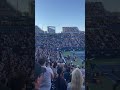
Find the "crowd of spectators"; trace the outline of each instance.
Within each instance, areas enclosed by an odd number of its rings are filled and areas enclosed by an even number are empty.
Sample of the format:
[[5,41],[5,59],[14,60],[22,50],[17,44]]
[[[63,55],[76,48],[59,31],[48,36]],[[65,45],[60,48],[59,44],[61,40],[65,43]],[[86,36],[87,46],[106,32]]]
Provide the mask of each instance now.
[[53,61],[56,61],[60,59],[61,57],[62,59],[61,54],[61,53],[59,52],[67,50],[71,51],[74,50],[78,50],[83,49],[83,51],[85,47],[85,43],[84,39],[85,41],[85,36],[84,32],[80,32],[82,33],[64,33],[48,34],[40,34],[40,35],[35,37],[36,42],[35,40],[36,48],[35,54],[36,58],[38,56],[44,56]]
[[84,83],[85,75],[85,71],[84,67],[81,67],[74,65],[71,63],[60,62],[60,58],[62,58],[61,53],[62,51],[67,50],[71,51],[74,50],[84,49],[85,47],[85,35],[82,31],[81,33],[67,33],[49,34],[42,34],[35,37],[36,42],[35,59],[38,64],[46,69],[46,71],[43,75],[43,79],[40,80],[41,84],[37,86],[39,86],[40,87],[35,89],[38,90],[85,90],[85,88],[83,84]]
[[[21,31],[23,30],[12,30],[10,31],[0,31],[0,60],[1,58],[0,65],[0,82],[1,84],[10,88],[13,90],[14,90],[10,84],[15,78],[19,75],[23,77],[25,81],[26,87],[28,87],[28,85],[27,85],[29,81],[27,80],[32,80],[34,71],[33,69],[34,67],[33,59],[34,61],[34,46],[33,48],[34,44],[34,31],[30,30],[29,31],[25,30]],[[13,84],[16,85],[16,87],[20,87],[15,84],[17,84],[21,85],[22,84],[25,82],[21,81],[23,83],[20,83],[16,81],[17,82]],[[16,90],[17,90],[19,89],[16,89]],[[15,86],[14,87],[15,88]]]
[[53,61],[59,60],[58,59],[58,55],[60,54],[56,51],[49,49],[38,47],[36,49],[35,55],[37,59],[38,56],[42,56],[40,57],[44,56]]
[[[38,85],[34,87],[38,87],[34,89],[37,90],[85,90],[84,81],[84,77],[85,77],[82,68],[77,67],[77,66],[65,63],[59,63],[56,61],[52,61],[54,62],[49,61],[46,57],[38,57],[36,61],[36,63],[38,63],[40,67],[44,68],[47,70],[42,74],[42,78],[41,80],[40,78],[38,83],[39,83],[39,85],[37,84]],[[39,82],[41,82],[40,84]]]
[[48,49],[56,50],[59,49],[67,49],[65,48],[72,49],[72,48],[79,49],[84,49],[85,45],[85,36],[84,32],[79,32],[81,33],[64,33],[50,34],[42,34],[38,36],[37,35],[35,41],[36,39],[36,46],[38,46]]
[[107,56],[115,56],[113,55],[117,56],[115,55],[119,56],[120,48],[120,41],[119,43],[120,39],[120,33],[119,31],[107,30],[90,30],[86,31],[86,45],[87,53],[86,53],[89,57],[89,55],[92,56],[92,55],[95,56],[99,55],[102,56],[102,55]]

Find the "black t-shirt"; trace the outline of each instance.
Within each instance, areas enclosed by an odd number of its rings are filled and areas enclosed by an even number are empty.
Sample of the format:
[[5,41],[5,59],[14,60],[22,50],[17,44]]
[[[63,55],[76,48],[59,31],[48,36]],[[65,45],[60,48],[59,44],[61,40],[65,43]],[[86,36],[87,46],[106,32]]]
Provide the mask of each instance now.
[[65,72],[64,75],[64,77],[68,83],[71,81],[71,76],[69,72]]
[[65,79],[62,77],[58,77],[55,82],[55,85],[56,89],[54,90],[67,90],[67,85]]

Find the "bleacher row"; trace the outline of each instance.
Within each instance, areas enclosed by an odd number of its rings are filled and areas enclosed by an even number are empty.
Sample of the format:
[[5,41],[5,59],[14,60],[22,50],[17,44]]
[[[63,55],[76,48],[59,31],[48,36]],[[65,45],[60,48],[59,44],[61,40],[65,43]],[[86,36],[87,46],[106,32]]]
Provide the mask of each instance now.
[[85,47],[85,41],[84,43],[85,39],[85,34],[83,33],[71,34],[67,33],[69,34],[65,33],[63,34],[64,33],[61,33],[57,34],[52,34],[54,35],[48,34],[42,34],[38,36],[35,37],[36,42],[36,46],[44,47],[48,47],[46,48],[49,49],[55,50],[59,49],[66,50],[64,49],[68,50],[75,49],[79,49],[80,47],[80,49]]
[[117,90],[116,89],[120,84],[120,68],[119,70],[120,66],[120,65],[96,65],[96,69],[97,67],[101,73],[108,78],[114,83],[113,88],[113,90]]
[[87,51],[86,52],[86,56],[91,58],[92,57],[108,57],[112,56],[112,57],[116,56],[114,57],[119,57],[120,55],[120,41],[119,43],[120,39],[120,32],[111,30],[104,30],[100,29],[102,30],[87,30],[86,33],[86,47]]
[[103,74],[104,72],[105,74],[111,76],[109,75],[113,76],[110,78],[114,77],[116,81],[117,80],[120,80],[120,69],[119,71],[120,65],[97,65],[97,68],[99,68]]

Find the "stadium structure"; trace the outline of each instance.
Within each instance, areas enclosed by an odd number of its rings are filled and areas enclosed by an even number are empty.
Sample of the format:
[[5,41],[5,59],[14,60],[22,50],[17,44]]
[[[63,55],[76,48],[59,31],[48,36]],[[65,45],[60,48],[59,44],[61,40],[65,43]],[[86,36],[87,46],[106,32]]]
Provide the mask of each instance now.
[[120,27],[120,15],[119,13],[107,11],[104,7],[103,3],[101,2],[86,2],[85,7],[86,5],[86,11],[85,9],[86,15],[86,54],[86,75],[87,76],[86,79],[87,87],[92,90],[119,90],[120,88],[120,81],[119,83],[120,77],[120,70],[118,70],[120,67],[120,60],[119,62],[120,56],[120,33],[118,30]]
[[[29,10],[27,12],[23,12],[19,11],[19,9],[14,7],[10,2],[12,2],[9,0],[1,0],[0,3],[0,44],[0,53],[1,61],[0,68],[1,66],[0,75],[0,83],[4,85],[5,86],[9,87],[8,84],[9,84],[12,77],[13,76],[19,74],[16,72],[21,72],[25,73],[26,77],[28,77],[30,81],[31,80],[33,79],[30,78],[31,72],[29,71],[28,73],[28,69],[31,69],[32,71],[33,64],[30,62],[33,62],[34,52],[33,53],[34,49],[32,46],[33,45],[34,47],[34,40],[31,38],[34,38],[34,19],[32,15],[34,15],[34,9],[33,11]],[[35,6],[31,6],[31,4],[30,5],[30,7],[33,7]],[[26,57],[21,57],[24,55]],[[24,62],[28,61],[25,64]],[[16,5],[18,8],[17,4],[16,2]],[[30,3],[34,3],[32,5],[35,3],[31,2]],[[29,87],[29,85],[26,86]],[[23,62],[24,64],[23,66]],[[3,81],[4,79],[4,83]],[[24,1],[23,2],[24,4]]]
[[56,29],[55,26],[48,26],[47,29],[48,33],[53,34],[55,34]]
[[80,33],[80,29],[79,31],[78,27],[62,27],[62,33]]
[[[78,31],[78,28],[76,27],[70,27],[70,28],[68,27],[64,27],[64,29],[66,28],[66,31],[69,30],[67,31],[71,33],[54,33],[56,34],[45,33],[38,36],[37,35],[35,36],[36,44],[35,42],[36,47],[39,47],[43,49],[45,48],[46,49],[57,52],[58,50],[59,52],[66,51],[75,51],[84,50],[85,44],[84,39],[85,41],[85,33],[82,31]],[[80,33],[77,33],[78,32]]]
[[120,34],[118,30],[120,27],[120,17],[119,19],[120,14],[119,13],[111,12],[107,11],[104,7],[102,3],[103,2],[86,2],[86,47],[87,51],[86,53],[87,57],[91,57],[89,58],[96,57],[119,57],[120,55],[120,45],[119,47],[120,43],[119,44],[120,37],[119,39]]

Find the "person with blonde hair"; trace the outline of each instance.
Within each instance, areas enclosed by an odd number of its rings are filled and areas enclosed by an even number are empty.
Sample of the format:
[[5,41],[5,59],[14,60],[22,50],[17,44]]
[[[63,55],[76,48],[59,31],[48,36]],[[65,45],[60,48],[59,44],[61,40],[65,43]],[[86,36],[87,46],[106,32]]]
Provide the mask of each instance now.
[[75,68],[72,73],[72,76],[70,84],[69,82],[68,85],[67,90],[85,90],[85,88],[83,86],[83,80],[82,73],[79,68]]

